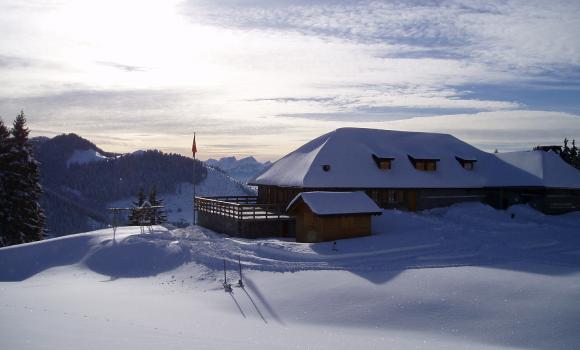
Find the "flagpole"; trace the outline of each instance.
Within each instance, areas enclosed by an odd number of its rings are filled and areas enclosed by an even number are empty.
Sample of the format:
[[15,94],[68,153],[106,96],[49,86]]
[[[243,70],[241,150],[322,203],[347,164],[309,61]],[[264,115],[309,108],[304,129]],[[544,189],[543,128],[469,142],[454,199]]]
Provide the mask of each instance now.
[[193,156],[193,225],[197,225],[196,218],[196,168],[196,157],[195,136],[195,131],[194,134],[194,139],[192,148]]

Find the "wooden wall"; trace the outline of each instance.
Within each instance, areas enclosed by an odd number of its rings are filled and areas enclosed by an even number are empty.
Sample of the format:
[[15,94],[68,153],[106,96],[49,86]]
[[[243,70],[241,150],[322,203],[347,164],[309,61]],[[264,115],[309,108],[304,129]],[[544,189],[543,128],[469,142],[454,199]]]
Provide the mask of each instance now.
[[365,191],[369,197],[375,201],[379,207],[386,209],[394,209],[414,211],[449,206],[457,203],[470,202],[482,202],[499,209],[505,209],[511,205],[528,203],[537,209],[545,213],[554,214],[562,213],[576,210],[580,210],[580,190],[535,188],[511,188],[437,189],[364,189],[342,188],[288,188],[272,186],[258,186],[258,203],[278,203],[283,210],[299,192],[316,191]]
[[560,214],[568,212],[580,210],[580,190],[544,188],[495,188],[491,189],[487,189],[487,197],[485,202],[499,209],[506,209],[510,206],[518,204],[527,204],[540,211],[547,214]]
[[486,195],[484,189],[364,189],[342,188],[288,188],[272,186],[258,186],[258,203],[276,203],[285,208],[298,193],[310,191],[365,191],[368,196],[380,207],[386,209],[391,209],[408,210],[412,211],[447,206],[457,203],[468,201],[483,201]]
[[331,241],[341,239],[367,236],[371,234],[371,215],[347,215],[325,216],[319,216],[315,214],[303,203],[299,203],[293,210],[293,214],[296,215],[296,242],[314,242]]

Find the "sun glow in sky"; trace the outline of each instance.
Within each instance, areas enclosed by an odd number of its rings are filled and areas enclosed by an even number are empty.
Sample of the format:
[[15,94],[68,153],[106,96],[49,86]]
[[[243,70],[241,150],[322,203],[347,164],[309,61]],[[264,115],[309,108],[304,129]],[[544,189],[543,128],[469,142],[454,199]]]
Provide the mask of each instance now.
[[316,136],[342,126],[352,126],[451,133],[486,150],[528,149],[537,144],[560,144],[564,137],[580,139],[580,3],[576,1],[486,1],[413,1],[405,2],[252,0],[177,1],[171,0],[61,0],[31,1],[0,0],[0,114],[7,123],[23,108],[34,136],[75,132],[109,151],[127,152],[150,147],[188,155],[193,131],[198,133],[199,156],[203,159],[228,155],[256,155],[260,160],[276,159]]

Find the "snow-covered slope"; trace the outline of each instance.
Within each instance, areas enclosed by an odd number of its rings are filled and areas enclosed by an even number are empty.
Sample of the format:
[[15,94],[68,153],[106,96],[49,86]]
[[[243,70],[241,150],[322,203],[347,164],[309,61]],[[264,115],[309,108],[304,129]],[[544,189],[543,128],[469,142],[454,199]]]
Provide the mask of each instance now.
[[110,158],[101,154],[97,150],[93,149],[88,149],[80,150],[76,149],[66,163],[67,167],[73,164],[84,164],[96,161],[102,161]]
[[[331,243],[306,244],[277,239],[248,240],[229,238],[199,227],[170,230],[157,226],[152,233],[140,234],[138,228],[120,228],[113,242],[110,229],[0,249],[0,333],[3,349],[213,349],[217,348],[238,349],[480,349],[495,348],[575,349],[580,341],[580,238],[576,231],[580,213],[557,216],[545,216],[523,205],[500,212],[480,204],[466,204],[419,213],[388,211],[373,219],[373,236],[339,241],[335,252]],[[221,287],[223,262],[225,258],[230,282],[238,281],[237,258],[242,262],[245,287],[226,294]]]

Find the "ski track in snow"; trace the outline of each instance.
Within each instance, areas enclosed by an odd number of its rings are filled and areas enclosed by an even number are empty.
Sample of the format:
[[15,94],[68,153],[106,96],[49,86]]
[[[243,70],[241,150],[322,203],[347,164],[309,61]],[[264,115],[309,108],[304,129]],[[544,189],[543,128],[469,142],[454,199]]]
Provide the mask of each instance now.
[[[450,209],[429,211],[420,214],[386,211],[379,219],[384,232],[375,232],[373,236],[350,240],[338,241],[338,251],[332,251],[332,242],[309,244],[280,239],[266,239],[256,240],[228,237],[200,227],[173,230],[168,239],[177,239],[182,247],[187,247],[191,260],[215,271],[218,278],[225,258],[229,269],[235,270],[239,258],[244,268],[264,271],[291,272],[306,270],[347,270],[351,271],[398,270],[413,268],[431,268],[475,265],[480,266],[515,263],[524,261],[568,267],[580,267],[576,254],[580,246],[580,240],[575,230],[578,214],[573,213],[555,220],[546,216],[549,225],[535,223],[527,219],[541,214],[526,207],[514,207],[511,213],[498,211],[479,204],[454,206]],[[509,218],[512,212],[516,212],[516,219]],[[391,233],[389,223],[393,223]]]
[[[21,280],[53,266],[78,263],[96,272],[113,277],[140,277],[156,275],[190,262],[205,266],[219,281],[224,259],[229,270],[236,271],[239,258],[244,269],[277,272],[292,272],[308,270],[343,270],[359,273],[378,271],[399,271],[410,269],[462,266],[486,266],[527,262],[568,267],[580,267],[578,256],[580,240],[576,227],[580,212],[556,217],[545,216],[528,207],[518,206],[506,211],[498,211],[481,204],[463,204],[447,208],[415,213],[396,211],[384,211],[382,216],[373,218],[373,236],[337,241],[337,251],[332,251],[333,243],[297,243],[290,239],[275,238],[254,240],[226,236],[201,227],[192,227],[171,230],[158,226],[152,233],[136,234],[136,229],[129,227],[120,228],[115,242],[109,229],[37,243],[39,250],[32,244],[19,251],[17,259],[33,259],[39,262],[21,270],[13,266],[0,273],[0,280]],[[71,255],[56,253],[67,245],[74,244]]]

